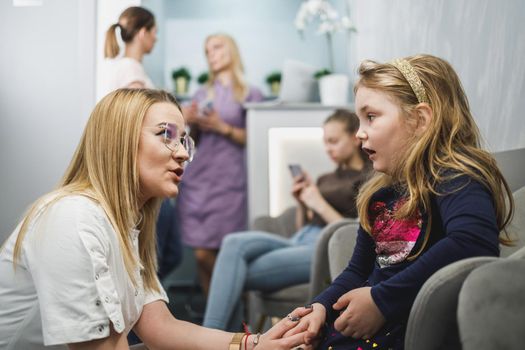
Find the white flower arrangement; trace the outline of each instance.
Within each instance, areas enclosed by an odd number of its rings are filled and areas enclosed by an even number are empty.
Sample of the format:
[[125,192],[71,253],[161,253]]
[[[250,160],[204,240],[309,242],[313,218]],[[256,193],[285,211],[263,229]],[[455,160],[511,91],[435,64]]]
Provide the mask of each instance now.
[[348,31],[349,32],[357,32],[356,28],[348,16],[344,16],[340,17],[337,11],[333,7],[328,0],[304,0],[299,9],[294,22],[296,29],[302,34],[308,24],[317,19],[319,23],[317,30],[317,34],[326,36],[328,46],[329,62],[331,71],[334,72],[334,64],[332,42],[332,34],[336,32]]
[[300,32],[304,31],[307,25],[315,19],[318,19],[319,25],[317,32],[319,34],[329,34],[346,30],[349,31],[356,31],[356,29],[349,17],[345,16],[340,17],[338,13],[327,0],[305,0],[301,5],[295,19],[294,25]]

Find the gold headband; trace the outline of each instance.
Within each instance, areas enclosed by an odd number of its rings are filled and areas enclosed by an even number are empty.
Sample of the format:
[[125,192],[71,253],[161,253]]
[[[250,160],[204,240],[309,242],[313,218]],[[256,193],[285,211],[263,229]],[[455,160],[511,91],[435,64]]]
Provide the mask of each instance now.
[[390,63],[397,68],[408,82],[416,96],[420,104],[424,102],[429,103],[429,99],[428,98],[424,87],[420,79],[412,65],[406,60],[402,59],[397,59]]

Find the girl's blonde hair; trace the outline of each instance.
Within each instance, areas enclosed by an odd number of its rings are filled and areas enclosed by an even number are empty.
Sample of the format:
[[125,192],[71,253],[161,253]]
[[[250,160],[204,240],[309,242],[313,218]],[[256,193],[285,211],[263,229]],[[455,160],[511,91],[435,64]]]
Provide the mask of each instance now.
[[[395,185],[405,192],[406,202],[396,214],[396,218],[408,218],[421,206],[430,215],[430,194],[439,195],[437,187],[442,182],[464,175],[468,176],[483,184],[492,193],[498,226],[503,231],[512,218],[514,207],[511,190],[499,169],[494,158],[486,151],[481,148],[479,130],[470,111],[468,100],[458,76],[449,63],[442,59],[429,55],[418,55],[404,58],[413,68],[423,85],[433,114],[428,127],[421,136],[408,140],[405,153],[398,157],[404,161],[394,162],[398,165],[391,175],[377,173],[362,187],[357,199],[358,213],[366,232],[371,232],[371,225],[368,213],[369,204],[373,194],[382,187]],[[360,77],[354,88],[355,92],[361,87],[365,87],[386,93],[396,103],[407,125],[417,125],[415,109],[419,102],[410,84],[400,71],[391,63],[382,64],[372,61],[364,61],[359,68]],[[510,241],[506,233],[504,237],[500,237],[500,242],[509,245]]]
[[[244,102],[249,92],[248,86],[245,80],[244,74],[244,70],[239,50],[235,40],[229,35],[222,33],[216,33],[218,34],[213,34],[207,37],[205,41],[205,45],[213,38],[221,39],[225,45],[226,45],[231,57],[231,63],[230,67],[232,74],[232,85],[234,97],[236,101],[241,103]],[[208,97],[213,99],[213,85],[215,82],[216,77],[213,71],[209,68],[208,93]]]
[[[173,103],[180,111],[180,106],[170,94],[159,90],[135,89],[119,89],[104,97],[95,107],[88,121],[74,155],[57,189],[36,201],[25,216],[14,249],[14,262],[20,257],[24,237],[31,221],[42,208],[47,208],[59,199],[69,195],[81,195],[91,198],[101,205],[109,219],[117,235],[120,245],[126,269],[133,283],[137,282],[133,277],[136,266],[141,262],[144,267],[144,284],[147,290],[158,290],[155,277],[157,265],[155,224],[161,199],[153,198],[146,202],[142,208],[138,207],[140,192],[139,176],[137,162],[139,142],[143,121],[147,111],[153,104],[161,102]],[[135,260],[128,232],[136,225],[141,232],[139,236],[139,261]],[[46,198],[54,198],[48,202]]]
[[134,6],[128,8],[122,12],[117,23],[111,25],[106,32],[104,55],[105,58],[115,58],[119,53],[120,49],[117,40],[116,33],[116,29],[120,27],[120,35],[124,43],[130,43],[139,31],[144,27],[149,32],[155,25],[155,19],[153,14],[148,10],[142,7]]

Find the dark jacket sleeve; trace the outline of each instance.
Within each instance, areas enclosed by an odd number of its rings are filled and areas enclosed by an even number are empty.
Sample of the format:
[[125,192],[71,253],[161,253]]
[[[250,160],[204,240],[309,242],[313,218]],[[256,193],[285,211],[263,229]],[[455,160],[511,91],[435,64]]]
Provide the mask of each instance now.
[[473,180],[466,180],[464,176],[459,190],[451,192],[452,184],[442,186],[442,190],[448,193],[435,197],[432,215],[433,220],[441,219],[443,231],[443,237],[413,262],[410,266],[384,281],[372,287],[371,293],[374,301],[387,320],[408,316],[411,307],[418,292],[426,280],[435,272],[445,266],[462,259],[478,256],[497,256],[499,252],[498,237],[499,233],[492,195],[483,185]]
[[362,286],[366,283],[367,279],[374,267],[375,255],[375,243],[368,233],[359,227],[356,239],[356,243],[352,257],[344,271],[333,281],[329,287],[318,296],[314,298],[313,302],[321,303],[327,310],[327,320],[334,319],[337,317],[337,312],[331,307],[342,295],[351,290]]

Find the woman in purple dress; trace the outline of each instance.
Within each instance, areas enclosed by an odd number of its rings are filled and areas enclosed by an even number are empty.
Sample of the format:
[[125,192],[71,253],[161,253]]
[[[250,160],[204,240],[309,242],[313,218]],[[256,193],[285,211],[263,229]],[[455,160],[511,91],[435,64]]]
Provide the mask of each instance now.
[[243,68],[238,48],[233,38],[224,34],[215,34],[208,37],[205,42],[205,52],[208,63],[210,77],[206,86],[197,91],[190,106],[184,110],[185,119],[192,129],[192,133],[198,131],[198,147],[195,157],[187,169],[177,206],[184,243],[194,248],[201,285],[207,296],[215,259],[223,237],[228,233],[245,230],[247,218],[247,187],[244,146],[246,142],[245,117],[244,102],[261,101],[263,96],[259,90],[247,85],[244,78]]

